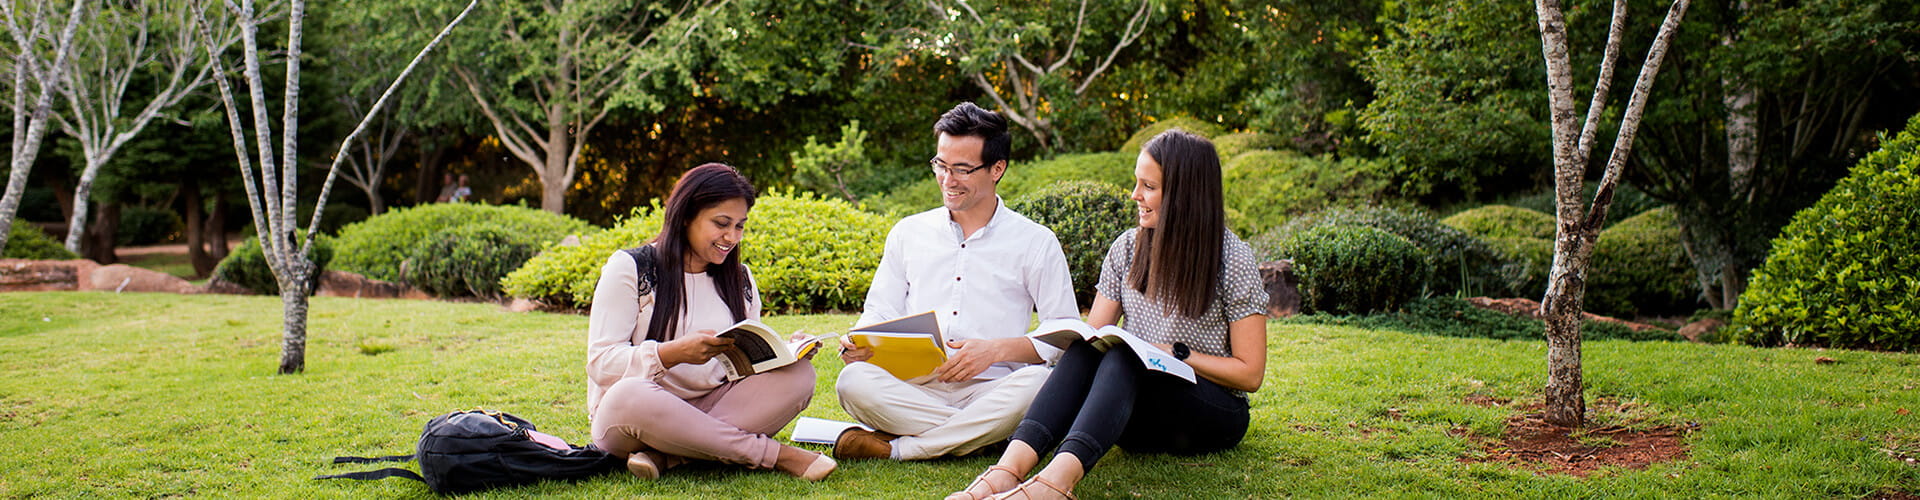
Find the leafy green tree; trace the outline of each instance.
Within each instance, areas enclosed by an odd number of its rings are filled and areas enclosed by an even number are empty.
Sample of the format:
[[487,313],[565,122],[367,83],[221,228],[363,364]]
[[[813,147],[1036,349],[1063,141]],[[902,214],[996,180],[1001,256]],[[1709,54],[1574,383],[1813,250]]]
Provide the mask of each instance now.
[[70,6],[63,27],[56,33],[52,24],[58,19],[54,1],[25,2],[26,11],[14,2],[0,2],[0,14],[4,16],[11,44],[3,47],[9,63],[6,69],[11,97],[8,102],[13,115],[9,175],[4,195],[0,195],[0,251],[4,251],[30,173],[48,128],[54,101],[65,82],[65,69],[73,51],[73,40],[82,20],[85,2],[76,0]]
[[860,128],[860,122],[855,120],[842,127],[840,140],[830,145],[818,143],[812,135],[808,137],[802,151],[793,153],[794,183],[819,193],[838,194],[850,203],[857,203],[859,199],[850,186],[864,181],[871,173],[875,166],[866,158],[865,148],[867,133]]

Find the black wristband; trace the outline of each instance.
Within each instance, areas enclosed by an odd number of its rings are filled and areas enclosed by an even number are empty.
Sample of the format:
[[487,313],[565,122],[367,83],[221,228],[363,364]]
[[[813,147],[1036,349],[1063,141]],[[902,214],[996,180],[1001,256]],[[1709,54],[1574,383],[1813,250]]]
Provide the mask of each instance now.
[[1179,342],[1172,343],[1172,354],[1175,359],[1185,361],[1191,354],[1190,348],[1186,344]]

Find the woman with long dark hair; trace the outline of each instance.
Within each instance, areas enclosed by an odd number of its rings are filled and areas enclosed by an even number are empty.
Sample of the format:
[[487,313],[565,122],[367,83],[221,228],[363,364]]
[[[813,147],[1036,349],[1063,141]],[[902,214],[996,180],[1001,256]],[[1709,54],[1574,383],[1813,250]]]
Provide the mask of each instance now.
[[[1260,388],[1266,356],[1266,295],[1250,247],[1226,229],[1220,163],[1214,145],[1201,137],[1175,128],[1154,137],[1144,145],[1135,167],[1136,183],[1131,195],[1138,208],[1138,226],[1117,237],[1106,256],[1088,323],[1096,328],[1125,321],[1124,329],[1193,366],[1197,382],[1145,371],[1137,355],[1123,342],[1100,348],[1086,341],[1077,341],[1064,352],[1013,436],[1001,459],[950,499],[1007,498],[1070,498],[1072,490],[1109,448],[1116,445],[1136,453],[1196,454],[1231,449],[1244,437],[1250,419],[1247,394]],[[1032,478],[1022,482],[1048,450],[1055,450],[1052,460]]]
[[831,458],[780,443],[770,437],[795,418],[810,402],[816,377],[810,362],[799,362],[728,383],[723,363],[714,359],[733,342],[714,333],[742,320],[759,317],[761,305],[751,272],[739,261],[749,213],[756,196],[754,188],[735,168],[711,162],[688,171],[679,179],[665,205],[660,233],[647,245],[609,255],[596,289],[589,326],[588,401],[594,444],[606,452],[628,457],[628,470],[646,480],[689,460],[721,461],[761,469],[772,468],[813,482],[824,478],[837,466]]

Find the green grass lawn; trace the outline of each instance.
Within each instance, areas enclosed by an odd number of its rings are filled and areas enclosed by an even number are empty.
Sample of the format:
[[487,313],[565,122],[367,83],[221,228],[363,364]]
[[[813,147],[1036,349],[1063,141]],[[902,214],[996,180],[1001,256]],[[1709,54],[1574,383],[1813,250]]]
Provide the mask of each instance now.
[[[313,303],[306,374],[277,376],[281,306],[275,297],[44,292],[0,296],[0,497],[156,497],[190,495],[293,498],[430,496],[424,486],[410,481],[312,481],[313,476],[378,467],[330,464],[331,456],[407,453],[426,419],[449,410],[483,407],[512,412],[576,444],[589,440],[584,401],[585,316],[509,313],[488,304],[318,298]],[[1594,415],[1601,424],[1700,426],[1687,439],[1689,458],[1640,470],[1608,469],[1587,478],[1538,474],[1500,464],[1461,463],[1480,454],[1475,437],[1497,437],[1515,405],[1482,408],[1463,401],[1472,394],[1536,403],[1545,368],[1543,342],[1444,338],[1315,325],[1274,325],[1265,387],[1254,396],[1254,427],[1241,447],[1193,458],[1111,453],[1077,490],[1085,498],[1449,497],[1856,497],[1886,492],[1920,493],[1920,467],[1903,459],[1920,455],[1920,382],[1920,355],[1651,342],[1590,341],[1585,352],[1588,395],[1629,401],[1630,413]],[[618,473],[578,483],[549,483],[483,493],[478,497],[936,498],[963,486],[991,459],[971,458],[915,463],[848,461],[824,483],[807,484],[775,472],[716,466],[685,466],[651,483]],[[815,358],[820,377],[809,416],[846,419],[830,388],[841,363],[833,356]],[[848,327],[853,315],[773,316],[766,322],[783,331],[825,332]]]

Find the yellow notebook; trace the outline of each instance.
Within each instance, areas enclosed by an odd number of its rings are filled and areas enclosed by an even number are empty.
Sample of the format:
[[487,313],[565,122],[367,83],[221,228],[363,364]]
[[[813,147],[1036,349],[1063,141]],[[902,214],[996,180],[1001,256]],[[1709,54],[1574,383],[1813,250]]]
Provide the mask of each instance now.
[[867,362],[875,364],[901,380],[907,380],[929,374],[946,361],[947,355],[937,322],[937,317],[933,311],[927,312],[863,327],[857,327],[847,334],[849,341],[858,347],[873,349],[874,354]]

